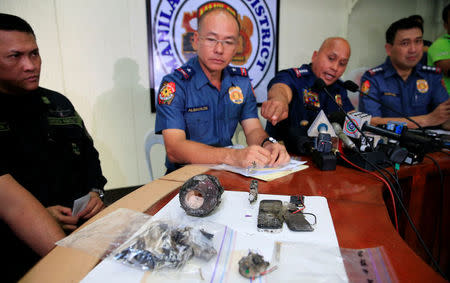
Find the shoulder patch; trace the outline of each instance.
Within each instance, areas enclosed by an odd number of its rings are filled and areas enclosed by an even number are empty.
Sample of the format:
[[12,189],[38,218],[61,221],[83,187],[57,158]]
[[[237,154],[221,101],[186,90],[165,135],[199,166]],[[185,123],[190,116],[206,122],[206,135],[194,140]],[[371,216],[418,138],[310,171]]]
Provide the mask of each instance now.
[[238,75],[244,77],[248,77],[248,73],[246,69],[247,68],[233,67],[229,66],[228,69],[229,73],[232,75]]
[[361,88],[361,92],[365,94],[368,94],[370,89],[370,82],[369,80],[365,80],[362,85]]
[[423,65],[421,68],[422,71],[434,73],[439,74],[441,73],[441,69],[439,67],[427,66]]
[[369,69],[368,72],[371,76],[373,76],[377,73],[379,73],[385,70],[381,67],[377,67],[375,68]]
[[169,82],[165,81],[162,85],[158,96],[158,102],[161,106],[161,104],[165,104],[170,105],[175,96],[176,88],[176,86],[174,82]]
[[298,78],[302,76],[306,75],[310,73],[308,69],[304,68],[292,68],[291,70],[293,71]]
[[176,73],[177,72],[183,76],[181,77],[185,80],[190,80],[193,75],[195,74],[195,72],[191,66],[187,65],[183,65],[183,66],[176,69]]

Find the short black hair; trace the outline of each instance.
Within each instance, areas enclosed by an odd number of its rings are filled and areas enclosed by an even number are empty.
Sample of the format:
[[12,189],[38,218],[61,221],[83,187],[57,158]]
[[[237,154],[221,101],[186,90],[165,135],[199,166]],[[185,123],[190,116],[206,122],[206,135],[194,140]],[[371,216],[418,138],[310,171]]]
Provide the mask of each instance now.
[[448,21],[448,14],[450,11],[450,4],[449,4],[445,7],[444,8],[442,14],[442,18],[444,23],[448,24],[447,19]]
[[17,16],[8,14],[0,13],[0,30],[13,31],[17,31],[29,33],[33,35],[35,38],[35,36],[34,32],[32,28],[26,21],[21,18]]
[[424,21],[423,17],[421,15],[417,14],[416,15],[412,15],[407,18],[420,22],[423,26]]
[[410,18],[403,18],[395,22],[390,25],[386,32],[386,43],[393,44],[394,42],[395,37],[398,30],[405,30],[415,28],[419,28],[423,34],[423,28],[422,24],[421,24],[415,20]]

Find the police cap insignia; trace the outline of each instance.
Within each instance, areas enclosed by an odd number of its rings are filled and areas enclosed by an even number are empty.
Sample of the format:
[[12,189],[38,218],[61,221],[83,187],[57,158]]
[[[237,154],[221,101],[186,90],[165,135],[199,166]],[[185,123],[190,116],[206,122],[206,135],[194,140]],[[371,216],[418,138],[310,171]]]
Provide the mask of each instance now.
[[165,104],[170,105],[175,95],[176,87],[174,82],[164,82],[161,87],[158,97],[158,102],[161,106],[161,104]]

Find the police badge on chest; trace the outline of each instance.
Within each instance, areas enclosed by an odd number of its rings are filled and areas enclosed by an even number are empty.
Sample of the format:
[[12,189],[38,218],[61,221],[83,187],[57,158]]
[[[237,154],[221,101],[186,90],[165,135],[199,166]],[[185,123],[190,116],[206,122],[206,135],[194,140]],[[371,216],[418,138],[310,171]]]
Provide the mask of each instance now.
[[303,89],[303,99],[304,105],[306,109],[314,110],[318,110],[320,107],[319,95],[315,92],[309,89]]

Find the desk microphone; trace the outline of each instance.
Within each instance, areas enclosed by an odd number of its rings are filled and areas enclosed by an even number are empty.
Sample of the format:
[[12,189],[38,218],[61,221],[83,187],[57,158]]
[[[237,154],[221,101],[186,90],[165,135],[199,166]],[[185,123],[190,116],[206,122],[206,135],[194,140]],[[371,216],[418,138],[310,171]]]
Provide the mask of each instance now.
[[406,142],[417,143],[421,144],[428,145],[438,146],[442,148],[443,146],[441,142],[432,138],[427,137],[419,135],[412,133],[405,128],[400,134],[396,133],[395,132],[371,125],[366,121],[361,128],[364,131],[366,131],[392,139],[402,142]]
[[419,129],[424,133],[425,133],[423,128],[415,121],[409,117],[404,113],[397,110],[385,104],[380,100],[373,97],[361,91],[358,85],[352,81],[348,80],[344,82],[338,80],[337,82],[346,89],[352,92],[357,92],[362,96],[366,97],[376,102],[382,106],[392,111],[411,122],[418,126]]
[[[336,102],[336,101],[329,91],[328,91],[326,87],[326,83],[320,78],[317,78],[314,83],[312,87],[312,89],[317,91],[324,90],[324,91],[329,97],[338,107],[342,113],[346,116],[349,121],[349,123],[353,124],[354,128],[368,141],[369,140],[365,134],[363,132],[349,116],[347,113],[340,104]],[[369,145],[372,151],[376,151],[371,143],[370,142]]]
[[356,147],[355,143],[343,132],[342,128],[339,123],[333,122],[332,121],[332,125],[334,130],[336,134],[348,148],[355,149]]

